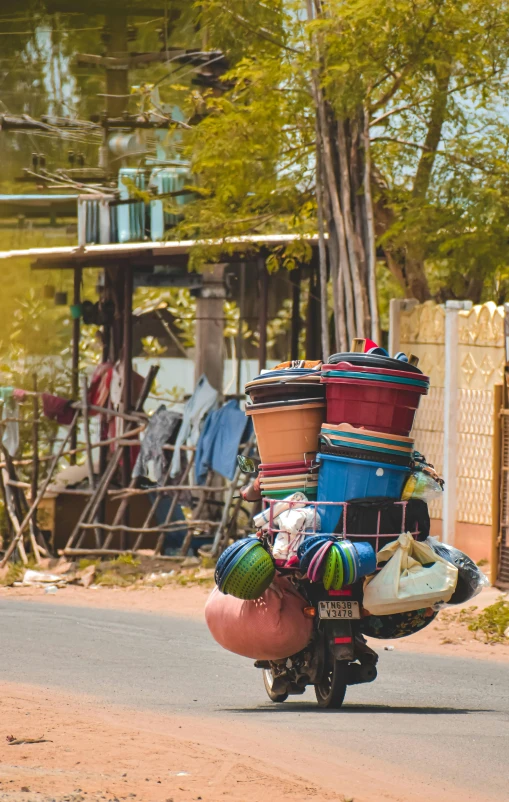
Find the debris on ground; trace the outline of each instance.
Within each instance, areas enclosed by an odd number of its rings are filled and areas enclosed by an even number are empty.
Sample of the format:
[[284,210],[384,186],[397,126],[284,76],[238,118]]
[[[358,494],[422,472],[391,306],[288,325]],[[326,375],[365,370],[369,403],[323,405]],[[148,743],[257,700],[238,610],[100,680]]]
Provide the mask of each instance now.
[[97,572],[97,564],[89,565],[81,571],[80,571],[75,575],[80,584],[86,588],[90,587],[93,583]]
[[26,567],[18,563],[11,563],[0,575],[0,585],[11,587],[43,588],[46,593],[56,593],[58,589],[71,585],[79,585],[86,588],[94,589],[100,587],[124,588],[149,587],[160,588],[170,584],[183,585],[212,585],[214,580],[214,567],[210,557],[165,558],[147,554],[134,555],[128,553],[120,555],[114,559],[103,560],[97,559],[83,559],[73,562],[64,557],[59,559],[45,560],[43,566],[34,566]]
[[11,735],[6,737],[6,739],[9,745],[14,745],[35,744],[48,742],[52,742],[43,735],[38,738],[17,738]]
[[66,578],[49,572],[27,569],[24,574],[21,582],[13,582],[14,586],[33,587],[43,587],[46,585],[54,585],[57,587],[65,587],[67,583]]

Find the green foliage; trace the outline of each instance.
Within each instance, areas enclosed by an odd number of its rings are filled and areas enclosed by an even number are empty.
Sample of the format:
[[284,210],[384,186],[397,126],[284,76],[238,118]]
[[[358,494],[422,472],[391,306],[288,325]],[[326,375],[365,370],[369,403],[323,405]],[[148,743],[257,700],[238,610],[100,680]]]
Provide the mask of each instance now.
[[16,582],[21,582],[27,569],[37,569],[37,565],[34,558],[31,554],[27,559],[27,566],[22,562],[9,562],[7,565],[7,570],[4,576],[0,578],[0,586],[4,586],[8,587],[13,585]]
[[167,348],[160,343],[157,337],[153,336],[148,336],[141,339],[141,343],[145,354],[148,357],[156,357],[164,355],[167,349]]
[[136,567],[140,565],[140,560],[133,555],[128,553],[120,555],[109,563],[110,567],[114,568],[115,566],[122,565],[127,565],[131,566]]
[[506,632],[509,628],[509,602],[505,596],[500,596],[495,603],[485,608],[482,612],[475,616],[469,625],[469,630],[483,633],[486,641],[491,643],[502,642],[507,640]]
[[[391,256],[390,268],[403,293],[409,291],[411,266],[416,263],[430,292],[440,300],[450,297],[504,300],[509,290],[506,232],[508,225],[508,160],[509,126],[505,112],[508,100],[509,6],[507,0],[492,5],[481,0],[424,0],[417,4],[403,0],[327,0],[325,15],[308,23],[303,2],[258,2],[206,0],[199,5],[208,28],[210,44],[225,50],[231,65],[222,95],[203,92],[201,101],[208,114],[187,136],[186,147],[193,168],[198,199],[185,207],[185,219],[176,235],[203,239],[279,231],[301,234],[316,230],[314,199],[315,106],[311,89],[311,71],[317,68],[327,101],[339,117],[354,119],[360,105],[370,113],[375,209],[378,241]],[[229,248],[226,242],[214,250],[205,242],[194,254],[197,264]],[[379,269],[383,294],[393,290],[393,284]],[[281,254],[269,257],[269,269],[281,266]],[[382,315],[385,319],[386,299],[382,299]]]
[[99,558],[95,560],[86,558],[81,558],[78,562],[78,571],[83,571],[87,568],[91,566],[99,566],[101,562]]

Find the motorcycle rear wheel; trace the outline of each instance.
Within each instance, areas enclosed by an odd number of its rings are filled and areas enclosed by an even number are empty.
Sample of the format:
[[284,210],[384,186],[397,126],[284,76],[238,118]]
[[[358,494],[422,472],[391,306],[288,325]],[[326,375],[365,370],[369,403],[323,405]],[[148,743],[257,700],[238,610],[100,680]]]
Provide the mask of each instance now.
[[275,693],[273,690],[274,677],[271,669],[263,669],[263,678],[265,689],[271,701],[276,703],[280,703],[285,702],[288,697],[288,693]]
[[326,709],[339,709],[343,705],[347,687],[347,683],[348,661],[337,661],[329,651],[323,673],[320,682],[315,685],[315,694],[319,707]]

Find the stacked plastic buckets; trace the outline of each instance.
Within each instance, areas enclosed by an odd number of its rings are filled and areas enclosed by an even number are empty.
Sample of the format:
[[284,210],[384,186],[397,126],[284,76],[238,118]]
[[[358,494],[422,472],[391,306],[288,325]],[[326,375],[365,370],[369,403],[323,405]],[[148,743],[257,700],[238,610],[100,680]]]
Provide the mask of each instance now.
[[[429,380],[417,366],[379,354],[346,353],[331,356],[328,364],[323,366],[321,382],[326,387],[326,420],[321,429],[319,462],[318,501],[339,502],[368,497],[400,498],[403,487],[411,468],[415,441],[409,436],[421,396],[428,392]],[[319,508],[323,532],[334,532],[341,514],[341,508],[325,505]]]
[[325,386],[320,382],[321,375],[319,370],[310,368],[285,368],[266,372],[245,386],[252,403],[246,405],[246,414],[252,417],[261,461],[259,476],[262,495],[272,498],[284,498],[294,492],[301,491],[311,500],[317,499],[317,467],[315,461],[321,427],[325,411]]

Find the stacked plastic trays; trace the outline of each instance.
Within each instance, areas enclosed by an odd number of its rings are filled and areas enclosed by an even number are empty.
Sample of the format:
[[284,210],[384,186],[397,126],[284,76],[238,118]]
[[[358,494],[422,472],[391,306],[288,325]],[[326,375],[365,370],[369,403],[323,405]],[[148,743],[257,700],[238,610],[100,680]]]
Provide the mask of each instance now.
[[[410,435],[420,398],[429,391],[429,380],[418,367],[403,360],[377,354],[345,353],[333,355],[322,369],[321,382],[326,388],[326,419],[321,428],[319,461],[318,501],[339,502],[368,497],[381,497],[399,499],[412,465],[414,450],[414,442]],[[340,509],[332,505],[319,508],[323,532],[334,532],[340,516]]]
[[245,386],[251,401],[246,407],[246,414],[252,417],[261,461],[259,476],[262,495],[275,499],[284,498],[296,491],[304,492],[308,499],[316,499],[318,486],[316,456],[320,432],[325,412],[325,386],[320,382],[321,375],[318,369],[293,367],[266,372]]

